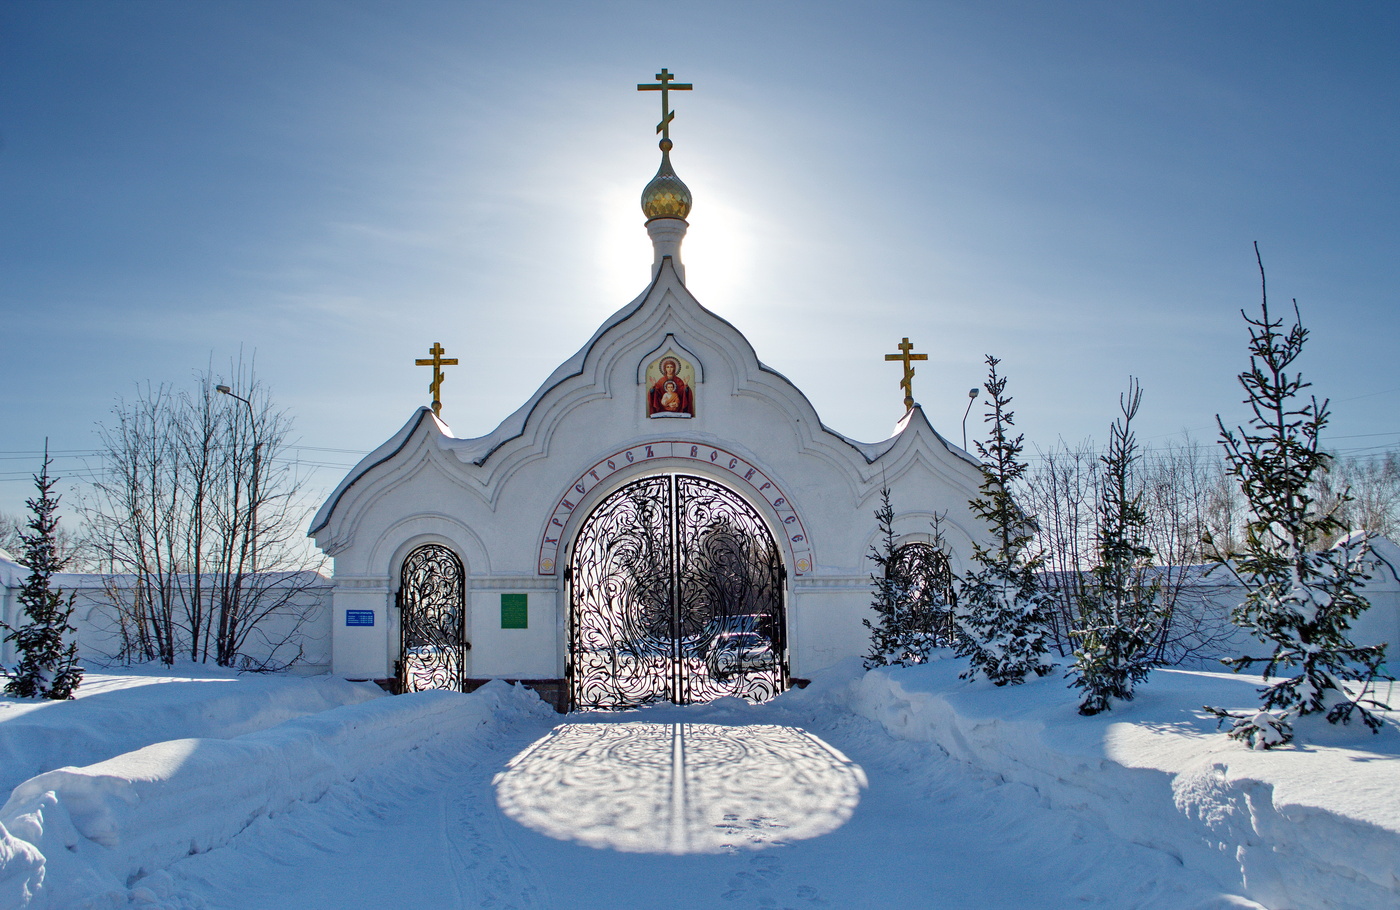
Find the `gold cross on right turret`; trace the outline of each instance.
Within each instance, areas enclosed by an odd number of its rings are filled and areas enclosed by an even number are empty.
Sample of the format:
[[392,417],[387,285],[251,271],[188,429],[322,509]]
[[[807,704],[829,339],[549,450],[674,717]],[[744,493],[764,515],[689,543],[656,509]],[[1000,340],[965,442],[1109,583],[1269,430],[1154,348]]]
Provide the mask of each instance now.
[[904,337],[898,346],[900,353],[885,355],[885,361],[902,361],[904,370],[900,385],[905,392],[904,403],[906,411],[912,409],[915,403],[912,393],[912,378],[916,375],[911,361],[926,361],[929,355],[912,353],[913,346],[908,337]]

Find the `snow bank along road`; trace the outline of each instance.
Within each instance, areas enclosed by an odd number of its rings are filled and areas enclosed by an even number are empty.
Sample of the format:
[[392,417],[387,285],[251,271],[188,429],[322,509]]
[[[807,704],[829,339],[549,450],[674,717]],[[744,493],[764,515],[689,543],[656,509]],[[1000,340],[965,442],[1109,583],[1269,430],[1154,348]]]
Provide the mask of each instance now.
[[0,699],[0,793],[8,794],[19,783],[42,772],[68,765],[86,765],[160,741],[194,737],[230,738],[270,727],[290,719],[384,696],[377,686],[326,676],[304,678],[270,675],[211,674],[209,667],[191,666],[191,676],[160,676],[113,672],[87,674],[73,701]]
[[[559,717],[526,692],[495,683],[472,695],[425,693],[341,707],[230,740],[187,739],[161,743],[84,768],[49,772],[19,786],[0,813],[0,907],[331,908],[856,908],[894,906],[963,908],[1156,907],[1397,907],[1395,831],[1315,808],[1304,821],[1328,847],[1315,844],[1269,801],[1270,793],[1216,771],[1201,777],[1091,760],[1026,733],[1037,721],[996,722],[958,713],[956,700],[939,696],[940,678],[880,672],[839,675],[760,707],[724,699],[709,706]],[[1029,762],[1003,757],[1014,740],[1038,752]],[[1030,703],[1051,690],[1026,689]]]

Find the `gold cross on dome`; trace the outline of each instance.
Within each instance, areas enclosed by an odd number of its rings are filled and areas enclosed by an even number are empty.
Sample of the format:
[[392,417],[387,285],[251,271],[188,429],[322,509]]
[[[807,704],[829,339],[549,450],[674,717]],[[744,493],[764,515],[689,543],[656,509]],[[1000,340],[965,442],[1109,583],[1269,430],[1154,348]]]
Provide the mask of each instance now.
[[435,342],[429,352],[433,356],[428,359],[415,359],[415,366],[433,366],[433,377],[429,387],[432,397],[432,408],[436,416],[440,416],[441,405],[440,396],[440,388],[445,378],[440,367],[459,364],[458,358],[442,358],[445,350],[439,342]]
[[668,69],[664,68],[655,77],[660,81],[656,84],[638,84],[637,89],[641,91],[660,91],[662,104],[662,119],[657,128],[657,132],[662,134],[664,143],[669,146],[669,124],[675,115],[669,108],[669,90],[685,91],[694,89],[692,84],[673,83],[674,75],[669,73]]
[[927,361],[928,355],[911,353],[913,348],[908,337],[904,337],[898,346],[900,353],[885,355],[885,361],[903,361],[904,372],[900,384],[905,393],[904,402],[906,411],[911,410],[915,403],[912,394],[912,379],[915,374],[911,361]]

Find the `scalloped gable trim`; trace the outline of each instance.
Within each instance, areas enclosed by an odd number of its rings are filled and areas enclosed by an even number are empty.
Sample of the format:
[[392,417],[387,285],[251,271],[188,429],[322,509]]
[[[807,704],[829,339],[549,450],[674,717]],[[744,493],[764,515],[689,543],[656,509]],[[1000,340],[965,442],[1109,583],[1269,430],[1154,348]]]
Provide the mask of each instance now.
[[[456,439],[439,419],[433,416],[442,436],[442,447],[460,462],[480,469],[501,448],[525,435],[537,411],[551,393],[569,381],[583,375],[587,364],[599,341],[647,307],[668,275],[679,287],[689,305],[734,333],[757,365],[758,372],[775,378],[794,394],[815,418],[820,432],[854,450],[869,467],[894,452],[912,427],[916,437],[926,431],[954,457],[980,468],[980,462],[950,444],[930,423],[917,405],[902,418],[889,438],[873,443],[859,442],[825,425],[805,392],[783,374],[763,363],[743,332],[722,316],[710,311],[691,294],[679,277],[672,257],[665,256],[645,291],[606,320],[574,355],[557,367],[531,397],[489,433],[474,439]],[[355,466],[318,511],[307,534],[312,537],[326,528],[345,494],[370,471],[398,456],[431,410],[423,406],[395,436],[369,454]]]
[[308,536],[313,536],[325,528],[344,494],[357,482],[375,468],[392,460],[405,448],[425,419],[431,417],[441,430],[445,426],[429,407],[419,407],[413,417],[390,439],[367,455],[351,470],[317,513],[308,532]]

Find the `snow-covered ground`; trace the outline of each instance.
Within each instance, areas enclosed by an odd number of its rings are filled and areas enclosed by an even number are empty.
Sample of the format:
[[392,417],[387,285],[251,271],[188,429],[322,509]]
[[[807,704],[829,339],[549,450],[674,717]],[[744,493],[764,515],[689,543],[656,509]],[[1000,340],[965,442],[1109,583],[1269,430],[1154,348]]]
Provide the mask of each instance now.
[[192,663],[165,675],[117,670],[87,673],[72,701],[0,699],[0,792],[6,793],[31,776],[66,765],[87,765],[154,743],[183,738],[231,738],[279,724],[290,719],[380,697],[385,693],[372,683],[353,683],[327,676],[300,679],[267,674],[250,675]]
[[[301,707],[323,698],[326,709],[269,726],[249,719],[274,716],[265,679],[188,682],[109,689],[86,698],[119,704],[169,686],[148,746],[118,755],[134,741],[78,713],[106,760],[47,772],[19,785],[0,813],[0,907],[307,908],[858,908],[892,906],[963,908],[1385,908],[1400,904],[1400,732],[1306,731],[1310,745],[1253,754],[1215,731],[1199,705],[1244,708],[1255,701],[1250,678],[1159,670],[1134,702],[1096,719],[1075,715],[1076,695],[1056,676],[1007,690],[959,682],[953,661],[924,667],[864,673],[852,665],[823,674],[809,687],[757,707],[733,700],[614,714],[555,715],[529,692],[496,682],[471,695],[432,693],[361,701],[309,694]],[[33,735],[48,764],[89,762],[92,751],[68,761],[25,720],[52,710],[9,703],[7,760]],[[290,689],[349,686],[330,680],[283,679]]]

